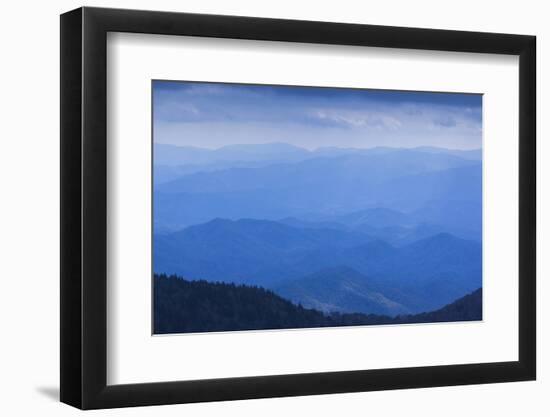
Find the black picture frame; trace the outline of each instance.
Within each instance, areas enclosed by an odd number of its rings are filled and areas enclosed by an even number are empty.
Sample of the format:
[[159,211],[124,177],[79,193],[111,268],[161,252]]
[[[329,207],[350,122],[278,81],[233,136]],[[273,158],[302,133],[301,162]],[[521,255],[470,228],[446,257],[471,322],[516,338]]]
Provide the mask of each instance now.
[[[92,8],[84,7],[61,15],[61,357],[61,401],[82,409],[89,409],[290,396],[534,380],[536,376],[536,141],[536,38],[531,36],[364,25],[164,12]],[[120,32],[345,45],[517,55],[519,59],[519,327],[519,361],[504,362],[282,375],[119,385],[107,386],[107,287],[106,283],[107,205],[107,180],[106,41],[108,32]]]

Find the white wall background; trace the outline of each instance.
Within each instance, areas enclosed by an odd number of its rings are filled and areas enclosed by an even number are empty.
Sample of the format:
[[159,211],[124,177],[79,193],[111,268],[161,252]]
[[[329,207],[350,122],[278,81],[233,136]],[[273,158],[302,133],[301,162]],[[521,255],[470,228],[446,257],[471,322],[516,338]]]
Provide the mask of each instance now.
[[[35,413],[64,416],[78,414],[76,410],[57,402],[58,391],[59,229],[59,14],[82,5],[79,1],[60,0],[56,2],[10,2],[3,5],[0,28],[1,58],[0,118],[1,122],[0,181],[2,200],[0,207],[0,243],[2,272],[0,297],[0,321],[2,332],[0,347],[0,409],[3,415],[31,415]],[[547,394],[550,390],[550,362],[549,358],[550,329],[545,319],[550,316],[550,287],[547,278],[550,273],[550,223],[540,214],[550,210],[550,192],[545,182],[550,179],[550,167],[542,163],[550,160],[550,148],[543,140],[549,128],[543,117],[550,94],[550,85],[543,72],[549,73],[550,34],[544,2],[534,0],[486,2],[468,0],[449,2],[420,0],[414,1],[361,2],[349,0],[334,2],[283,0],[264,2],[249,0],[189,0],[185,2],[169,0],[88,1],[85,5],[272,17],[436,28],[533,34],[538,36],[538,148],[539,272],[539,379],[535,382],[291,398],[99,411],[97,415],[165,416],[172,415],[212,416],[347,415],[370,415],[447,416],[515,415],[546,416],[550,409]]]

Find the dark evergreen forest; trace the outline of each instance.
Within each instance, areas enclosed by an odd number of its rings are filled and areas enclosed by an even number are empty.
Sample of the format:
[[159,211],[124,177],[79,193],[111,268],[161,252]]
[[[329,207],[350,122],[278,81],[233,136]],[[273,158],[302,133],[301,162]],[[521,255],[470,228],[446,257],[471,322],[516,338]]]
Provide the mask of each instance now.
[[327,313],[297,305],[261,287],[226,283],[201,281],[189,281],[174,275],[169,276],[163,274],[154,276],[154,334],[247,330],[326,327],[361,325],[420,323],[435,322],[473,321],[482,319],[482,290],[479,289],[437,310],[413,315],[390,316],[358,313],[347,314],[337,313]]

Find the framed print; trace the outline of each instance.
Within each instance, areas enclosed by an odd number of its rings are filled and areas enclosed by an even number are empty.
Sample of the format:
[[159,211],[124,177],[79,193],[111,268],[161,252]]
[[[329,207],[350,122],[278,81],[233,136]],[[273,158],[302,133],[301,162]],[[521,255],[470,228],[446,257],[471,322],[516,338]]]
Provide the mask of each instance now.
[[535,38],[530,36],[144,11],[82,8],[61,15],[61,401],[85,409],[533,380],[536,374],[535,183]]

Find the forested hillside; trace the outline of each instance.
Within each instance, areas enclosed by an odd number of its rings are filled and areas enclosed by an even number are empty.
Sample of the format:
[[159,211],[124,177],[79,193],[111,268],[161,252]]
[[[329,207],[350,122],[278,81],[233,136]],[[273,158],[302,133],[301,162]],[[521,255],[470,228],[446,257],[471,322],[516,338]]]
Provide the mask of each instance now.
[[353,313],[346,314],[338,313],[326,313],[296,305],[269,290],[259,287],[202,281],[188,281],[177,276],[154,275],[154,334],[198,332],[320,327],[359,325],[416,323],[429,322],[468,321],[482,320],[482,291],[479,289],[436,311],[418,314],[393,317],[380,315]]

